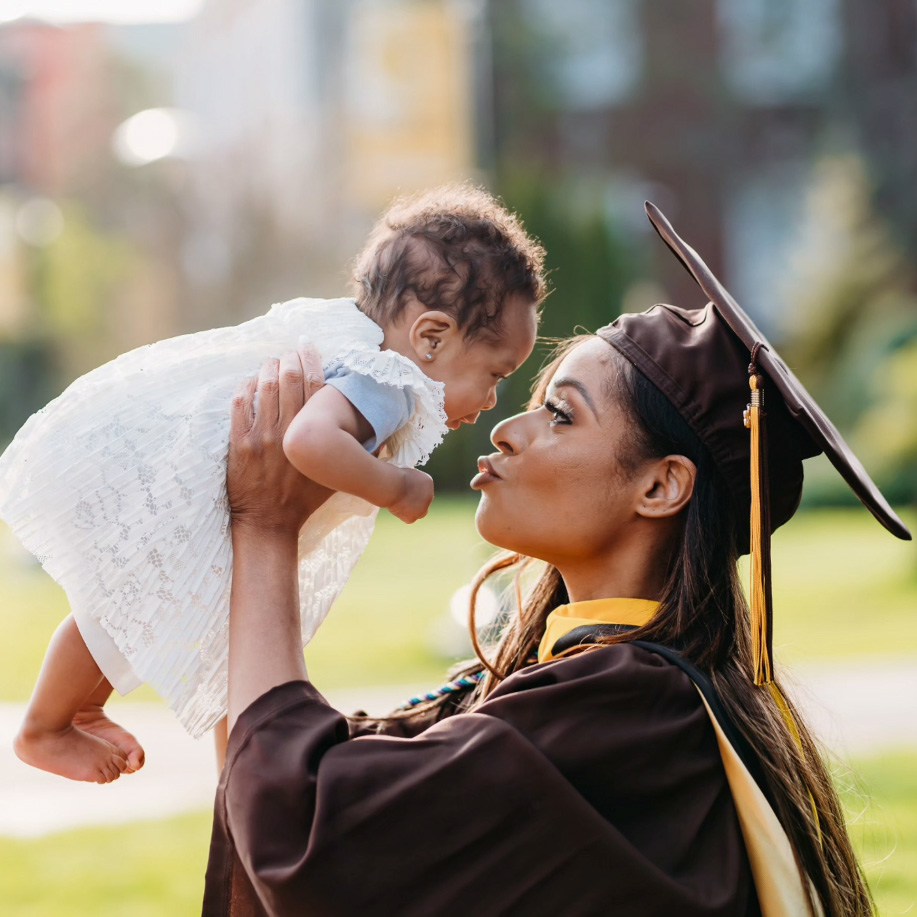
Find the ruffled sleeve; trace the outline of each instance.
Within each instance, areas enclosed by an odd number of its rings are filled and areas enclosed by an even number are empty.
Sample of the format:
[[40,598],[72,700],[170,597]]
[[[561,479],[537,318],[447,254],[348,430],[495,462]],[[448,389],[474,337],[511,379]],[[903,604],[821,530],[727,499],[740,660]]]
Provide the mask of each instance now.
[[326,375],[341,373],[353,373],[368,377],[380,384],[411,391],[415,408],[407,423],[386,441],[387,456],[393,464],[403,467],[411,467],[424,464],[448,431],[444,406],[444,384],[429,378],[411,361],[395,351],[378,349],[362,343],[356,343],[341,350],[325,367]]

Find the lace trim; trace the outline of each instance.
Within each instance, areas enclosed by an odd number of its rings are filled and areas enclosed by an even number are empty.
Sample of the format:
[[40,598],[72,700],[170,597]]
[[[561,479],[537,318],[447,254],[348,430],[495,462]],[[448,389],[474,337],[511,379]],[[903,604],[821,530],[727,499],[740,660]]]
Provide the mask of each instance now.
[[401,467],[411,467],[424,464],[449,430],[444,405],[444,384],[429,378],[411,361],[395,351],[374,349],[364,344],[355,344],[337,355],[333,362],[346,370],[367,376],[382,384],[411,389],[415,396],[415,410],[407,424],[389,438],[386,444],[391,462]]

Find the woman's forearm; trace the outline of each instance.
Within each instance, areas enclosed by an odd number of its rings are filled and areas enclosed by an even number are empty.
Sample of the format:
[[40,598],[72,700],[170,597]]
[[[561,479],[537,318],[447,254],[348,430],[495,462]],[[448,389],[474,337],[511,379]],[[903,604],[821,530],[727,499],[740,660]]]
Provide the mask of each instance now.
[[234,557],[230,612],[228,709],[228,728],[230,733],[237,718],[253,701],[275,686],[307,677],[302,651],[298,589],[297,537],[295,532],[266,530],[234,521],[232,535]]
[[243,380],[233,400],[227,473],[227,493],[231,510],[233,569],[229,630],[228,728],[230,733],[240,714],[259,697],[276,686],[305,678],[298,592],[298,533],[309,516],[331,493],[303,477],[289,464],[281,448],[283,434],[322,381],[320,355],[308,349],[265,362],[257,379]]

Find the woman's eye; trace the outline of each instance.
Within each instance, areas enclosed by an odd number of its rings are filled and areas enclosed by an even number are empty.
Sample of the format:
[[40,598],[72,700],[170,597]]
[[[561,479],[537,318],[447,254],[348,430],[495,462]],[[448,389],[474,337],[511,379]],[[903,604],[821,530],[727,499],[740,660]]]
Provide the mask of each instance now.
[[572,419],[572,414],[561,408],[547,399],[543,401],[543,406],[547,411],[553,415],[551,424],[570,424]]

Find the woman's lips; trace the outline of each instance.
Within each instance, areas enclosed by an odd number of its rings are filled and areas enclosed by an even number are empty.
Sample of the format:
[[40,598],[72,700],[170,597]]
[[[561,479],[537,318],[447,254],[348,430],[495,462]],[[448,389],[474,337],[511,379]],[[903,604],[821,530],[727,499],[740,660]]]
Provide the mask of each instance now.
[[471,489],[480,489],[496,481],[501,480],[500,476],[496,473],[489,458],[485,456],[481,456],[478,460],[477,464],[479,473],[474,477],[470,483]]

